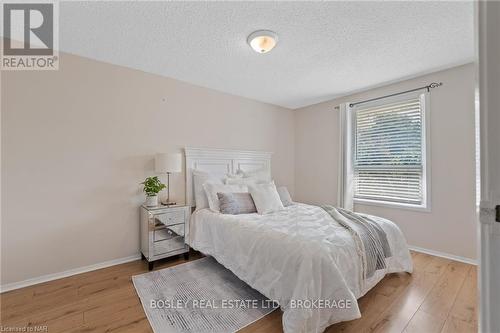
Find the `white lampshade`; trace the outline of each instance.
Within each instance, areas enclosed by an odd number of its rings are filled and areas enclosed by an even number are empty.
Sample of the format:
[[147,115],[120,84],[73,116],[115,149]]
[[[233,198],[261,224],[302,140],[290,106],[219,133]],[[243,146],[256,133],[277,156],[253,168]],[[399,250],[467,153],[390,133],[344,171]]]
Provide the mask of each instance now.
[[155,171],[158,173],[177,173],[182,172],[182,153],[160,153],[155,155]]

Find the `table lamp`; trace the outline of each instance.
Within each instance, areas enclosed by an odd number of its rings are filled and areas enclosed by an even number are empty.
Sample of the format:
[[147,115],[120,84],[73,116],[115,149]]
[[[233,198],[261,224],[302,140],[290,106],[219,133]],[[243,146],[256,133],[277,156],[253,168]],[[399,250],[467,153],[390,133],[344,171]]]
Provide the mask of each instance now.
[[155,171],[158,173],[167,173],[167,202],[162,204],[169,206],[177,204],[174,202],[170,202],[170,197],[169,193],[170,189],[169,178],[171,173],[178,173],[182,172],[182,153],[160,153],[155,155]]

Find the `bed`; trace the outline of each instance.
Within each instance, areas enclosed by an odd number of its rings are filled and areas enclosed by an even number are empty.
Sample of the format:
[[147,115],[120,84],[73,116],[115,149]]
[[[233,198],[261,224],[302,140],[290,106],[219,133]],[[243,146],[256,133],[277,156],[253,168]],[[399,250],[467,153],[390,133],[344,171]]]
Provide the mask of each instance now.
[[[393,255],[386,259],[386,268],[378,270],[369,279],[363,279],[360,273],[361,266],[354,239],[348,230],[335,221],[324,209],[311,205],[296,203],[280,211],[263,215],[256,214],[228,215],[214,212],[207,209],[199,209],[192,214],[188,242],[191,247],[215,259],[252,287],[270,299],[278,301],[283,311],[283,328],[285,333],[312,332],[322,332],[333,323],[355,319],[361,316],[356,300],[379,282],[389,272],[412,272],[412,262],[405,239],[400,230],[394,223],[379,217],[372,217],[385,232]],[[271,155],[268,153],[241,151],[213,150],[186,148],[187,201],[194,206],[192,171],[198,169],[215,173],[233,172],[236,168],[257,169],[267,168],[270,172]]]

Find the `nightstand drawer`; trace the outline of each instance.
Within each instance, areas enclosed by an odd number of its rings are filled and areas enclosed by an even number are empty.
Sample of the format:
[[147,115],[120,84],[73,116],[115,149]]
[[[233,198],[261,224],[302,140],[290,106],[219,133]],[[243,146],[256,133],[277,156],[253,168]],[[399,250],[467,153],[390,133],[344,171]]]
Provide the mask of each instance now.
[[185,227],[184,222],[180,224],[172,225],[167,227],[167,226],[162,227],[164,228],[158,228],[154,230],[153,237],[153,241],[156,242],[173,238],[177,236],[184,236],[185,232]]
[[155,256],[165,254],[174,251],[184,249],[186,248],[186,245],[184,241],[184,237],[180,236],[175,236],[175,237],[168,239],[160,241],[154,242],[153,245],[153,255]]
[[177,210],[175,211],[170,211],[155,215],[155,222],[158,222],[167,226],[171,225],[180,224],[185,222],[185,214],[184,210]]

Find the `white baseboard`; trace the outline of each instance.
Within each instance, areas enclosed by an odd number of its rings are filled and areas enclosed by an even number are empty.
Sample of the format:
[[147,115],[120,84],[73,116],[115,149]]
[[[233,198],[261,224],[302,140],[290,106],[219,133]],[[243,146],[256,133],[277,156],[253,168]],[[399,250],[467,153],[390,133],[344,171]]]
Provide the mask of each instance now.
[[41,283],[59,279],[66,277],[112,266],[129,262],[137,260],[141,258],[141,254],[137,254],[132,256],[107,261],[87,266],[77,268],[57,273],[50,274],[21,281],[17,282],[10,283],[0,286],[0,293],[25,287]]
[[[132,256],[107,261],[96,264],[73,269],[57,273],[50,274],[17,282],[6,284],[0,286],[0,293],[9,291],[29,286],[58,279],[95,270],[104,268],[137,260],[141,258],[140,253]],[[438,251],[423,248],[415,246],[409,246],[409,249],[414,251],[436,256],[469,264],[477,265],[477,260],[450,254]]]
[[432,250],[427,249],[415,246],[409,245],[409,249],[414,251],[423,253],[431,255],[448,259],[465,263],[475,265],[477,265],[477,260],[465,257],[459,256],[454,255],[438,251]]

